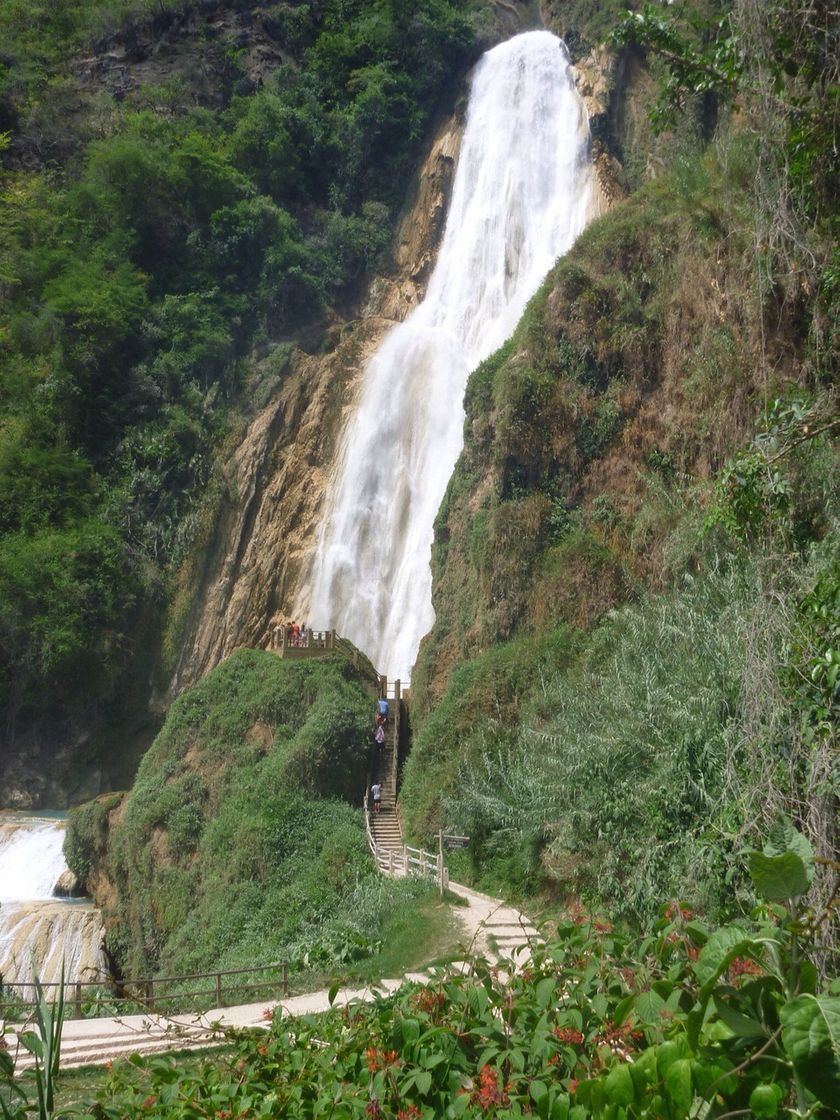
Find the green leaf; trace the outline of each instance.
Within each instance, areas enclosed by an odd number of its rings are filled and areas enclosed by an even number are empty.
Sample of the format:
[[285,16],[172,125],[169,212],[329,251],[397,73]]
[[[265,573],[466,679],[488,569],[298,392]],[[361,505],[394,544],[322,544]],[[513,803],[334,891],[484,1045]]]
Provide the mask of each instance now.
[[728,1004],[721,992],[715,991],[712,996],[715,1008],[721,1020],[739,1037],[747,1039],[752,1039],[769,1036],[767,1030],[756,1020],[739,1012]]
[[665,1000],[657,993],[651,990],[640,994],[636,999],[635,1008],[638,1016],[642,1023],[653,1023],[657,1021],[665,1007]]
[[427,1071],[420,1071],[416,1077],[416,1085],[421,1095],[426,1095],[430,1090],[432,1083],[432,1074]]
[[552,1103],[550,1113],[550,1120],[568,1120],[570,1111],[570,1097],[566,1094],[562,1092]]
[[22,1046],[29,1052],[38,1057],[43,1058],[44,1052],[44,1047],[41,1039],[34,1031],[28,1031],[19,1035],[19,1040]]
[[539,1007],[543,1008],[547,1008],[550,1004],[555,991],[556,982],[554,977],[547,977],[539,981],[536,987],[536,1001]]
[[804,1086],[825,1104],[834,1105],[840,1098],[840,998],[802,995],[784,1005],[780,1011],[783,1044]]
[[745,956],[761,959],[762,943],[746,935],[745,931],[735,926],[725,926],[713,933],[701,951],[694,967],[695,974],[707,997],[709,988],[736,956]]
[[788,901],[799,897],[807,891],[810,881],[807,868],[802,858],[792,850],[777,856],[770,856],[757,852],[751,852],[748,856],[750,873],[757,891],[766,901]]
[[646,1090],[657,1081],[657,1047],[650,1047],[640,1053],[639,1057],[630,1065],[630,1071],[636,1092],[640,1098],[644,1096]]
[[686,1056],[687,1048],[684,1038],[681,1037],[665,1041],[656,1048],[656,1059],[660,1076],[665,1076],[673,1064]]
[[332,1007],[334,1003],[341,985],[341,980],[337,978],[329,988],[328,993],[328,1002],[330,1007]]
[[665,1089],[672,1103],[673,1111],[676,1116],[686,1116],[690,1109],[693,1097],[691,1075],[691,1062],[684,1058],[674,1062],[667,1071],[665,1075]]
[[541,1100],[547,1096],[548,1089],[545,1083],[539,1080],[535,1080],[530,1083],[529,1090],[531,1097],[537,1105]]
[[607,1099],[611,1104],[622,1105],[628,1105],[633,1102],[635,1094],[634,1085],[629,1066],[625,1063],[614,1067],[607,1076],[605,1084],[605,1091]]
[[14,1063],[10,1053],[6,1050],[0,1050],[0,1074],[8,1076],[12,1074],[14,1069]]
[[630,994],[620,1001],[613,1010],[612,1017],[613,1022],[618,1023],[622,1023],[626,1021],[628,1016],[633,1009],[637,998],[634,994]]
[[810,843],[806,837],[796,829],[786,817],[779,817],[769,831],[768,838],[763,850],[764,854],[768,856],[776,856],[791,852],[799,855],[806,867],[810,867],[809,881],[813,874],[813,851]]

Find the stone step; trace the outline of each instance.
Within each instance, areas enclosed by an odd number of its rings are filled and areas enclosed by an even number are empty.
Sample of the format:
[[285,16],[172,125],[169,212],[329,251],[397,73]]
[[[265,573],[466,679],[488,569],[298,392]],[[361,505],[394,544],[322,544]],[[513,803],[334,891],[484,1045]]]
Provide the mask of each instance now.
[[[100,1063],[104,1061],[137,1054],[151,1054],[173,1049],[195,1049],[220,1044],[219,1038],[205,1028],[179,1026],[169,1030],[154,1028],[144,1032],[135,1032],[101,1036],[88,1040],[65,1040],[62,1045],[61,1069]],[[34,1056],[21,1050],[15,1061],[16,1072],[23,1072],[35,1067]]]

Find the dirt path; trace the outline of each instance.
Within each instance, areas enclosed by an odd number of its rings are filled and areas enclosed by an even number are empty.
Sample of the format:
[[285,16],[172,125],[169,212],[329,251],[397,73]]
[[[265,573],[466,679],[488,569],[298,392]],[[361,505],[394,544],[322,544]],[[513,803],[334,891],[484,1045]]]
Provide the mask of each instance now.
[[[70,1020],[63,1025],[61,1068],[104,1064],[134,1054],[155,1054],[170,1050],[199,1049],[221,1044],[226,1028],[268,1027],[271,1014],[277,1006],[291,1016],[327,1012],[330,1008],[327,989],[271,1002],[263,1002],[211,1010],[202,1014],[163,1016],[152,1014],[130,1015],[117,1018]],[[453,909],[462,926],[462,937],[467,957],[482,955],[496,962],[512,956],[519,963],[527,954],[527,944],[538,937],[537,931],[519,911],[501,901],[452,882],[450,889],[467,901],[465,906]],[[415,972],[398,979],[385,979],[373,987],[340,989],[332,1006],[343,1006],[352,1001],[371,1001],[383,994],[395,991],[405,982],[423,982],[429,978],[425,973]],[[19,1072],[34,1066],[33,1057],[17,1045],[16,1028],[8,1025],[6,1039]]]

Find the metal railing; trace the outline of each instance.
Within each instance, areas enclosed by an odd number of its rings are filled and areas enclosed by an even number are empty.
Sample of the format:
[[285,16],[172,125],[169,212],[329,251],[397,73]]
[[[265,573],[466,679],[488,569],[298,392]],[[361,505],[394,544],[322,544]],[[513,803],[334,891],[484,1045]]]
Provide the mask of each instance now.
[[[175,1002],[196,1011],[196,1002],[205,1003],[205,1009],[228,1006],[233,1002],[230,997],[235,993],[240,997],[245,993],[263,998],[272,993],[275,999],[288,995],[288,963],[284,961],[262,966],[197,973],[168,977],[147,977],[116,982],[108,977],[87,981],[64,981],[66,1014],[68,1018],[93,1017],[136,1010],[154,1012]],[[5,985],[0,975],[0,1018],[11,1017],[36,1006],[35,983],[14,981]],[[50,1001],[54,1000],[62,986],[59,982],[43,982],[40,986]],[[231,977],[242,978],[266,973],[277,973],[272,979],[225,983]],[[202,980],[212,981],[212,986],[184,990],[183,985]],[[171,991],[173,985],[181,985],[180,990]]]

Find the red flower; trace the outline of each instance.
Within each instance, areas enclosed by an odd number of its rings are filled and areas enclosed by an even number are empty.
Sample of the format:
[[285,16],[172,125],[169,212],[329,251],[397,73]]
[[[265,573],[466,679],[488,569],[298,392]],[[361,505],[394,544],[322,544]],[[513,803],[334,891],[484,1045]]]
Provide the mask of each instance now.
[[421,1113],[420,1109],[415,1104],[409,1104],[407,1108],[399,1110],[397,1114],[397,1120],[419,1120]]
[[573,1028],[555,1027],[552,1033],[557,1040],[563,1043],[578,1045],[584,1043],[584,1035],[578,1030]]
[[478,1105],[485,1111],[495,1106],[506,1107],[510,1102],[506,1088],[500,1085],[498,1071],[486,1064],[480,1069],[478,1077],[478,1087],[471,1095],[470,1100],[472,1104]]
[[398,1052],[394,1050],[380,1050],[376,1048],[368,1048],[366,1051],[367,1065],[369,1071],[373,1072],[398,1063]]
[[752,976],[764,975],[764,969],[754,961],[748,958],[736,957],[732,961],[729,967],[729,976],[733,981],[743,975]]
[[604,1024],[604,1031],[594,1038],[595,1045],[606,1045],[614,1054],[626,1059],[634,1048],[634,1043],[643,1037],[643,1031],[631,1027],[629,1021],[616,1025],[607,1020]]
[[382,1120],[384,1114],[383,1114],[378,1101],[374,1098],[369,1101],[365,1108],[365,1114],[372,1120]]
[[443,992],[435,992],[428,988],[422,988],[412,996],[410,1001],[413,1009],[428,1014],[433,1014],[441,1009],[447,1000]]
[[579,1082],[577,1078],[571,1078],[568,1083],[567,1088],[569,1094],[572,1095],[576,1092]]

